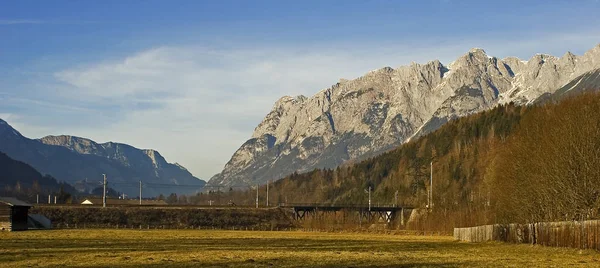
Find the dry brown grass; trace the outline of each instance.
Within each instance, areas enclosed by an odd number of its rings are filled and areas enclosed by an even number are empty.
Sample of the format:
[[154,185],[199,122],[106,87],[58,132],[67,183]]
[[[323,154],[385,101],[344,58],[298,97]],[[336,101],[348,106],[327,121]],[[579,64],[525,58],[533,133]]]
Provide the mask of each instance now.
[[114,267],[118,266],[135,267],[164,266],[187,267],[207,266],[220,267],[376,267],[428,266],[461,267],[533,267],[600,266],[600,254],[594,251],[583,251],[570,249],[496,243],[485,243],[475,244],[456,242],[450,237],[336,233],[277,232],[175,230],[53,230],[49,231],[0,232],[0,267],[44,267],[61,266],[84,267]]

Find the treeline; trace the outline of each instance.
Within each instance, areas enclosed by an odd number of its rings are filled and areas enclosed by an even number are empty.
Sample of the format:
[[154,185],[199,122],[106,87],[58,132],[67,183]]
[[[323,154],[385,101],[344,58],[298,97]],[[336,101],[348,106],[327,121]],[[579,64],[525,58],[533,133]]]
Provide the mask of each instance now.
[[[455,227],[498,223],[567,220],[596,218],[600,204],[600,100],[597,93],[587,93],[558,102],[534,106],[503,105],[487,111],[452,121],[436,131],[381,155],[364,161],[339,167],[333,170],[316,170],[302,174],[294,174],[269,185],[269,204],[290,203],[367,204],[369,186],[372,190],[372,204],[393,204],[424,208],[428,205],[428,193],[430,186],[431,162],[433,167],[432,208],[421,220],[417,228],[450,231]],[[226,200],[245,205],[253,205],[256,199],[256,188],[243,191],[227,191],[203,195],[204,199],[195,196],[202,203],[208,198]],[[266,185],[259,188],[260,207],[266,205]]]
[[208,227],[221,228],[255,228],[259,229],[282,228],[289,228],[294,226],[285,212],[279,209],[258,210],[250,209],[208,209],[186,208],[161,208],[121,207],[109,207],[105,208],[97,207],[44,206],[38,206],[31,209],[30,213],[43,215],[49,218],[55,226],[77,225],[81,226],[96,227],[137,226],[157,228],[204,228]]

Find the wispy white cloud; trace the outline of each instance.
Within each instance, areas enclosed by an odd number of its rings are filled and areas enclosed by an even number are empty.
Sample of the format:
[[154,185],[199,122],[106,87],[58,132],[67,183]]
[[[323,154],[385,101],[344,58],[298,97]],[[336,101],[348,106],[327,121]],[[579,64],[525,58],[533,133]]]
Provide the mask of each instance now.
[[[158,149],[169,161],[176,161],[184,165],[196,175],[206,179],[220,171],[235,150],[250,136],[253,129],[268,112],[276,100],[284,95],[311,95],[335,83],[341,78],[355,78],[371,70],[386,66],[397,67],[414,61],[423,63],[437,58],[446,64],[473,47],[484,47],[490,54],[502,57],[514,55],[528,58],[536,52],[563,53],[568,50],[583,50],[595,45],[598,31],[581,33],[555,34],[505,42],[502,37],[482,40],[415,40],[408,44],[343,44],[262,47],[239,47],[231,49],[220,49],[197,46],[167,46],[144,50],[119,59],[109,61],[85,63],[54,72],[49,83],[40,83],[37,94],[44,112],[36,112],[37,123],[23,119],[18,120],[23,133],[66,134],[85,136],[101,142],[112,140],[131,144],[138,147]],[[57,120],[70,121],[48,130],[39,126],[44,118],[50,126]],[[36,103],[22,103],[21,110],[31,109],[25,106]]]
[[66,111],[77,112],[82,112],[86,111],[89,112],[93,110],[85,107],[78,106],[75,104],[61,104],[53,102],[42,100],[29,98],[13,97],[7,97],[2,100],[9,102],[14,105],[29,106],[27,105],[36,106],[43,106],[52,109],[62,110]]
[[92,105],[110,104],[119,109],[111,121],[101,123],[101,128],[70,128],[70,134],[92,137],[100,141],[115,140],[129,142],[135,146],[156,148],[170,160],[180,162],[197,175],[207,179],[219,171],[235,150],[250,136],[253,129],[268,112],[276,100],[284,95],[311,95],[336,83],[341,78],[355,78],[371,70],[395,63],[407,63],[413,60],[424,61],[431,58],[429,49],[419,53],[406,47],[387,48],[374,51],[367,49],[307,48],[243,48],[226,50],[192,47],[164,47],[142,51],[120,60],[78,66],[54,73],[54,77],[65,86],[54,92],[70,102],[84,100]]
[[0,25],[7,25],[26,24],[42,24],[46,22],[39,20],[22,19],[18,19],[8,20],[0,19]]
[[0,113],[0,119],[2,119],[6,121],[9,121],[15,117],[15,115],[10,113]]
[[66,25],[75,25],[98,24],[102,24],[113,23],[108,21],[104,21],[82,20],[66,20],[54,19],[48,20],[26,19],[0,19],[0,25],[8,25],[31,24],[43,24]]

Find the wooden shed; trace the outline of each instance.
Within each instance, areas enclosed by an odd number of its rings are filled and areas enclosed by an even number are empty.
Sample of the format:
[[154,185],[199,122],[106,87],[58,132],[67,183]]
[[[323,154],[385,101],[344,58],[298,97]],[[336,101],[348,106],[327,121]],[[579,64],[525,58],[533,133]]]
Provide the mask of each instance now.
[[31,205],[15,198],[5,197],[0,197],[0,230],[15,231],[24,230],[28,230],[28,211]]

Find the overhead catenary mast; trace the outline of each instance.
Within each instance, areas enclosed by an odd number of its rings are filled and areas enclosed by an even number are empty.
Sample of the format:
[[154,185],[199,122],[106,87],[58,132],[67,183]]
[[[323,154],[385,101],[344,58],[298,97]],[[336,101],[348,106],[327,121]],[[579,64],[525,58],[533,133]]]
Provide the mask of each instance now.
[[267,181],[266,190],[266,205],[268,208],[269,204],[269,181]]
[[430,190],[429,199],[429,205],[428,205],[430,209],[432,208],[433,194],[433,162],[431,162],[430,165]]
[[371,191],[372,187],[370,186],[369,185],[368,189],[364,189],[364,193],[368,194],[368,211],[371,211]]
[[106,191],[107,181],[106,174],[102,174],[103,176],[103,207],[106,207]]
[[139,184],[139,205],[142,205],[142,182],[140,179]]
[[258,210],[259,206],[259,186],[257,183],[256,190],[256,207]]

